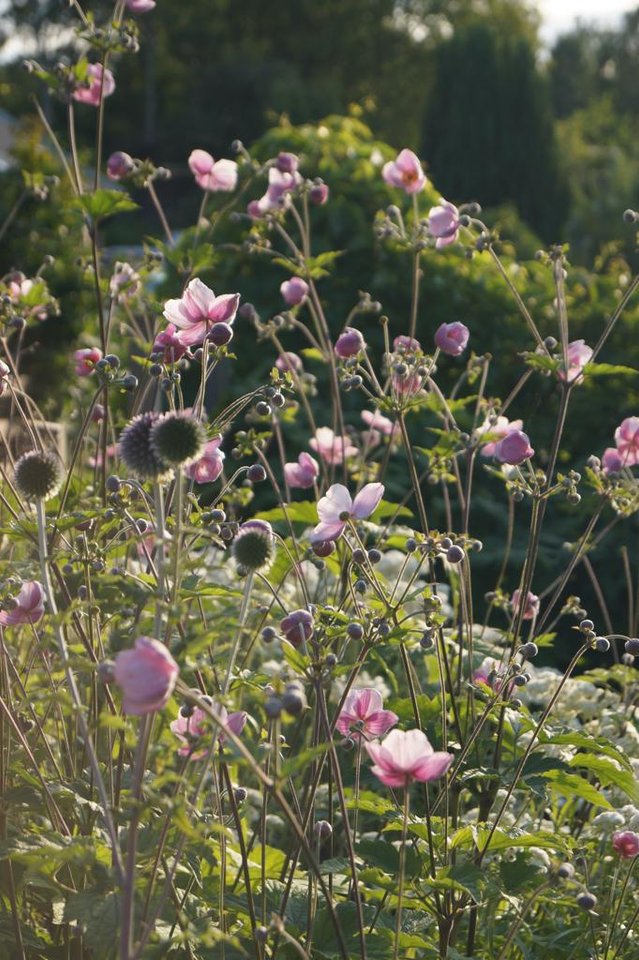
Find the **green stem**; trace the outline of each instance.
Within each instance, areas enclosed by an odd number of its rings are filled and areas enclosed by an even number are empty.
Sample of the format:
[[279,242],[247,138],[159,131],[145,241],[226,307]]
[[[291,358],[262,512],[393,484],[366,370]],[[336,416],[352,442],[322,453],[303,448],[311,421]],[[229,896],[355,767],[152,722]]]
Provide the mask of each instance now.
[[402,826],[402,834],[400,850],[399,875],[398,880],[398,895],[393,953],[393,960],[398,960],[399,956],[399,942],[401,930],[401,926],[403,899],[405,880],[407,829],[408,820],[410,795],[408,784],[404,789],[403,815]]
[[46,516],[44,502],[40,497],[36,502],[36,509],[38,532],[38,545],[42,582],[51,614],[61,662],[65,675],[68,689],[74,705],[80,730],[102,806],[105,825],[110,839],[113,859],[118,881],[122,884],[124,873],[117,832],[112,816],[107,793],[93,742],[84,713],[84,709],[70,661],[64,633],[58,617],[58,612],[49,572],[46,527]]
[[231,651],[228,663],[227,671],[222,690],[222,694],[226,695],[230,686],[232,675],[242,638],[243,631],[248,611],[254,578],[254,573],[250,572],[246,578],[236,634]]

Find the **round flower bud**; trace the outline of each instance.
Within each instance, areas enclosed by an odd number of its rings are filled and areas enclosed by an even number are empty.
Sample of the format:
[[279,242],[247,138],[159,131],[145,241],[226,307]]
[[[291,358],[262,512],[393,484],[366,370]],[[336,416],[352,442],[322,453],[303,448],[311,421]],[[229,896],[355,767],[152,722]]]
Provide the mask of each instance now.
[[161,415],[153,411],[148,411],[133,418],[121,434],[119,440],[119,449],[121,458],[132,473],[140,479],[162,479],[170,473],[170,468],[167,463],[159,458],[151,442],[151,431]]
[[156,457],[160,460],[172,466],[188,465],[201,458],[206,442],[206,431],[203,425],[199,420],[181,413],[170,412],[159,417],[153,425],[150,431],[150,445]]
[[558,876],[563,879],[573,879],[575,872],[575,870],[572,864],[568,862],[563,862],[565,863],[560,864],[557,871]]
[[576,901],[577,905],[583,910],[588,911],[594,909],[597,903],[597,899],[595,895],[587,891],[585,891],[577,896]]
[[283,705],[281,699],[276,696],[272,696],[265,702],[265,711],[269,719],[276,719],[280,717]]
[[307,705],[306,695],[303,689],[298,684],[288,684],[281,700],[282,708],[291,716],[297,716],[304,710]]
[[246,799],[248,795],[248,791],[243,787],[236,787],[233,791],[234,798],[237,805],[238,804],[243,803]]
[[346,631],[348,636],[352,639],[357,640],[361,640],[364,634],[364,630],[360,624],[355,622],[352,622],[348,624]]
[[312,547],[314,554],[319,557],[328,557],[335,551],[336,547],[335,542],[331,540],[326,540],[313,544]]
[[269,565],[273,558],[275,547],[272,526],[266,521],[255,519],[248,521],[241,525],[235,537],[232,548],[234,557],[237,563],[249,571],[257,571]]
[[331,824],[325,820],[320,820],[314,823],[314,834],[316,839],[320,842],[330,838],[332,836],[333,830]]
[[537,645],[533,642],[528,642],[521,645],[518,651],[522,658],[523,659],[531,659],[538,655],[538,649]]
[[311,202],[317,205],[323,205],[327,202],[329,195],[329,187],[324,183],[316,183],[311,188],[309,192],[309,198]]
[[633,656],[639,656],[639,639],[635,638],[631,638],[625,642],[625,651],[629,654]]
[[360,331],[351,327],[346,327],[342,334],[337,339],[334,349],[337,356],[341,359],[346,359],[357,356],[361,351],[365,349],[366,343]]
[[460,563],[464,559],[465,555],[464,550],[457,545],[452,545],[447,552],[447,559],[449,563],[455,564]]
[[286,639],[294,647],[299,648],[307,640],[312,636],[314,623],[312,614],[307,610],[301,609],[293,611],[281,620],[280,625],[281,630]]
[[594,647],[596,651],[602,653],[607,652],[610,648],[610,644],[609,640],[605,637],[596,637],[594,641]]
[[206,338],[215,346],[219,347],[227,345],[233,339],[233,329],[229,324],[222,322],[218,322],[213,324]]
[[265,480],[267,475],[264,467],[260,464],[254,464],[249,467],[247,474],[248,479],[252,482],[261,482]]
[[35,450],[23,454],[15,464],[14,482],[18,492],[27,500],[47,500],[54,496],[60,487],[62,480],[62,468],[56,453]]

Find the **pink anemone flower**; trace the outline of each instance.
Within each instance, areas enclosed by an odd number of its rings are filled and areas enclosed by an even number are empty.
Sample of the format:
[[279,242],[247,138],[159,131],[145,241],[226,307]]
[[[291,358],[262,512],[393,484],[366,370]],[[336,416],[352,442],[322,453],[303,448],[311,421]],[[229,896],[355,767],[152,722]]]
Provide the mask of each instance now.
[[382,743],[365,743],[364,746],[373,762],[372,772],[388,787],[408,787],[413,781],[428,782],[442,777],[447,771],[453,760],[453,754],[434,751],[426,735],[419,728],[407,731],[392,730]]
[[4,626],[27,624],[33,624],[39,621],[44,614],[45,593],[41,583],[37,581],[24,581],[16,599],[16,605],[12,610],[0,611],[0,624]]
[[383,709],[383,701],[380,692],[372,687],[350,691],[346,698],[336,724],[338,730],[343,736],[368,740],[384,736],[398,721],[398,717],[394,712]]
[[184,346],[200,345],[216,324],[231,325],[235,319],[240,297],[240,293],[217,295],[197,277],[188,284],[182,298],[169,300],[165,303],[164,316],[180,330],[179,339]]
[[384,485],[380,483],[370,483],[365,485],[353,500],[348,490],[344,485],[338,483],[332,485],[318,502],[317,509],[320,522],[314,529],[311,535],[311,542],[315,543],[339,539],[351,518],[361,520],[369,518],[380,503],[384,493]]

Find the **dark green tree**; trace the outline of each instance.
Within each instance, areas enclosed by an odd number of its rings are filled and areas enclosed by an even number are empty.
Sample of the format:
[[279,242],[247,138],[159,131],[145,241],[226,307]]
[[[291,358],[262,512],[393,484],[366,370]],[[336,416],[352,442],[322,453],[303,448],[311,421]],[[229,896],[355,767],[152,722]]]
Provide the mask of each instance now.
[[438,50],[436,80],[427,109],[424,126],[423,155],[428,158],[435,180],[446,195],[454,199],[472,198],[489,207],[509,202],[515,204],[523,218],[547,241],[558,240],[569,202],[568,190],[560,167],[546,82],[537,70],[533,47],[525,36],[504,36],[491,24],[478,21],[460,30]]

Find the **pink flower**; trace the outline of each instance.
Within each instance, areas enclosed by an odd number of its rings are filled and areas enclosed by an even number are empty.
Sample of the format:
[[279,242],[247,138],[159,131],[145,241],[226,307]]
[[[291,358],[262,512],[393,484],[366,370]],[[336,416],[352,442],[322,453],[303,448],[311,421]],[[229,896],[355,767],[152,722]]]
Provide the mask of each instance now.
[[[179,748],[178,753],[183,756],[188,756],[196,761],[206,755],[207,750],[193,751],[196,742],[212,730],[213,721],[204,710],[195,706],[189,716],[184,716],[181,709],[178,716],[170,725],[170,729],[184,745]],[[225,740],[224,733],[225,729],[238,736],[242,733],[247,720],[247,712],[239,711],[229,714],[224,706],[213,703],[213,708],[222,722],[217,735],[217,740],[221,745]]]
[[615,432],[615,441],[624,466],[633,466],[639,463],[639,417],[634,416],[624,419]]
[[187,348],[181,341],[179,332],[173,323],[169,323],[165,329],[157,334],[151,350],[152,354],[161,357],[162,361],[167,364],[174,363],[178,360],[185,354]]
[[419,728],[407,731],[392,730],[382,743],[364,743],[365,748],[374,764],[371,770],[388,787],[408,787],[413,781],[428,782],[443,777],[453,761],[453,755],[446,752],[435,752],[425,734]]
[[110,96],[115,91],[115,83],[113,75],[109,69],[104,70],[102,63],[90,63],[87,68],[87,76],[83,85],[77,87],[73,92],[73,99],[79,102],[98,107],[102,97]]
[[323,205],[327,203],[329,196],[329,186],[322,182],[320,183],[314,183],[311,187],[309,193],[309,200],[316,205]]
[[623,858],[628,859],[632,859],[639,856],[639,834],[632,831],[627,830],[614,833],[612,839],[612,844],[615,851]]
[[[539,597],[533,593],[529,591],[527,595],[524,607],[523,620],[532,620],[538,615],[540,603]],[[517,588],[513,593],[510,602],[511,609],[515,615],[519,608],[521,600],[521,591]]]
[[603,472],[609,475],[619,473],[623,467],[623,461],[619,451],[615,448],[609,447],[604,452],[602,458],[602,466]]
[[461,355],[466,347],[469,339],[470,333],[467,327],[460,322],[454,322],[449,324],[445,323],[440,326],[435,333],[434,340],[436,347],[446,354],[452,356],[456,357]]
[[24,581],[16,599],[16,606],[11,610],[0,612],[0,624],[4,626],[26,624],[33,624],[40,620],[44,614],[44,605],[45,597],[42,585],[37,581]]
[[190,154],[188,162],[191,171],[194,175],[197,183],[203,190],[214,192],[229,192],[234,190],[237,184],[238,174],[237,163],[231,160],[223,159],[217,161],[207,152],[201,149],[196,149]]
[[432,208],[429,213],[429,229],[431,234],[436,240],[435,248],[439,249],[456,241],[457,239],[460,225],[458,209],[451,203],[442,198],[439,205]]
[[164,316],[181,331],[178,335],[180,341],[185,347],[201,344],[215,325],[221,323],[228,325],[233,323],[239,302],[240,294],[217,295],[197,277],[188,284],[182,298],[169,300],[165,303]]
[[315,437],[310,440],[310,445],[313,450],[317,452],[324,461],[329,464],[341,464],[343,460],[357,453],[357,448],[351,444],[350,437],[336,435],[332,429],[327,427],[321,427],[316,430]]
[[488,419],[485,420],[482,426],[478,428],[477,433],[480,436],[488,434],[496,439],[484,444],[481,448],[481,455],[485,457],[492,457],[496,455],[498,441],[514,430],[521,430],[523,426],[523,420],[518,420],[510,421],[504,416],[499,416],[493,423]]
[[519,429],[515,429],[506,434],[496,445],[495,450],[495,458],[501,462],[512,465],[518,465],[533,456],[535,450],[531,447],[528,435]]
[[364,338],[359,330],[347,326],[337,340],[334,347],[335,353],[340,359],[347,359],[356,356],[365,349],[366,345]]
[[0,397],[6,393],[10,386],[9,378],[11,374],[10,368],[4,361],[0,361]]
[[291,279],[283,282],[280,287],[280,292],[285,302],[289,306],[295,306],[301,304],[305,299],[309,290],[309,286],[302,278],[296,277],[292,277]]
[[256,219],[272,210],[281,208],[286,203],[288,195],[302,183],[302,178],[298,172],[284,172],[274,166],[269,169],[267,192],[258,200],[252,201],[248,207],[249,214]]
[[562,368],[556,373],[561,380],[568,380],[568,382],[572,382],[580,378],[584,367],[590,360],[593,354],[593,349],[587,345],[583,339],[579,339],[568,344],[567,352],[568,356],[568,369],[567,374]]
[[349,691],[336,723],[337,728],[343,736],[367,740],[384,736],[398,721],[398,717],[394,712],[382,709],[383,705],[382,695],[376,689],[370,688]]
[[128,153],[121,151],[115,151],[107,158],[106,170],[108,177],[113,180],[118,181],[123,179],[130,175],[134,168],[134,163],[133,159]]
[[377,410],[373,413],[367,410],[361,411],[361,417],[365,424],[372,430],[377,431],[382,434],[389,437],[394,438],[399,435],[400,431],[399,424],[392,421],[388,418],[384,416]]
[[303,373],[303,363],[300,357],[293,352],[287,351],[278,356],[275,362],[276,368],[281,372],[290,372],[298,374]]
[[211,440],[206,443],[202,457],[198,460],[185,468],[185,474],[197,483],[210,483],[216,481],[222,472],[225,455],[219,448],[223,438],[220,436]]
[[287,641],[296,648],[300,647],[312,636],[313,632],[314,622],[312,614],[308,611],[303,609],[298,609],[290,613],[280,621],[280,627]]
[[353,500],[347,488],[340,483],[332,485],[318,502],[317,509],[320,522],[314,529],[311,535],[311,543],[338,539],[343,532],[349,519],[367,519],[376,509],[384,493],[384,485],[380,483],[370,483],[365,485]]
[[404,374],[399,374],[394,372],[391,378],[391,383],[393,390],[398,397],[409,397],[414,396],[422,390],[423,384],[423,378],[415,372],[409,370]]
[[281,151],[276,159],[276,167],[280,172],[292,174],[298,170],[299,162],[299,158],[293,153]]
[[[89,456],[87,461],[90,468],[101,467],[103,464],[103,458],[102,449],[98,448],[95,456]],[[106,448],[106,456],[107,462],[112,458],[118,456],[119,453],[117,444],[109,444]]]
[[144,715],[163,708],[169,700],[178,677],[179,668],[165,645],[155,639],[142,636],[136,639],[134,648],[120,651],[116,656],[113,671],[114,680],[121,687],[123,694],[122,708],[125,713]]
[[142,14],[150,11],[155,8],[156,4],[155,0],[125,0],[126,7],[133,13]]
[[[495,660],[490,658],[485,658],[477,669],[473,672],[473,683],[482,683],[488,686],[496,692],[500,692],[504,684],[504,677],[499,675],[498,671],[501,669],[501,664]],[[509,696],[515,686],[511,680],[507,685],[504,695]]]
[[133,296],[137,293],[140,287],[140,276],[129,263],[117,261],[110,282],[110,293],[113,298],[120,301]]
[[402,353],[412,353],[421,351],[421,345],[419,341],[406,335],[397,335],[393,341],[393,348],[395,352]]
[[96,347],[91,348],[82,348],[74,352],[75,370],[76,375],[83,377],[88,376],[94,372],[96,363],[103,358],[102,351]]
[[413,194],[421,191],[426,183],[426,178],[418,158],[414,152],[405,148],[398,155],[394,161],[390,161],[383,165],[382,174],[384,181],[394,187],[402,189],[408,194]]
[[319,473],[319,465],[317,461],[306,452],[302,452],[298,457],[298,462],[289,462],[284,464],[284,472],[287,484],[292,489],[307,489],[313,486],[315,480]]

